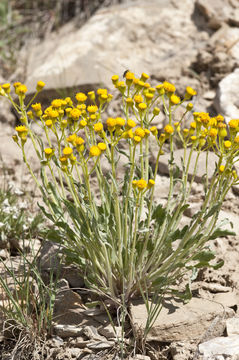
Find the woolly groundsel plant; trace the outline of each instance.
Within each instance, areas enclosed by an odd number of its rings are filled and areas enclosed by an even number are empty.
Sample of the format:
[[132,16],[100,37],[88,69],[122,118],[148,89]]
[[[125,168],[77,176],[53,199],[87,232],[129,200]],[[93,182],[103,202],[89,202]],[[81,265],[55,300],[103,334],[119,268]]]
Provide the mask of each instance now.
[[[48,238],[61,244],[69,262],[77,265],[88,287],[95,291],[104,299],[108,299],[117,307],[121,306],[126,308],[132,299],[142,296],[145,300],[149,315],[147,329],[152,325],[162,304],[162,298],[166,295],[190,298],[190,289],[188,285],[184,294],[178,292],[176,284],[186,275],[204,266],[220,267],[223,262],[210,264],[215,257],[208,247],[208,241],[232,233],[218,225],[218,214],[227,193],[232,185],[239,183],[237,174],[233,166],[238,159],[239,149],[239,119],[230,120],[228,128],[222,115],[211,117],[206,112],[193,112],[193,106],[190,100],[197,92],[188,86],[183,98],[177,97],[175,86],[167,81],[154,87],[148,83],[149,76],[143,73],[139,79],[129,70],[122,81],[117,74],[112,76],[112,81],[121,96],[123,117],[109,118],[103,121],[105,111],[112,98],[106,89],[75,94],[75,98],[54,99],[44,111],[40,103],[34,103],[35,98],[45,85],[42,81],[38,82],[35,96],[25,105],[27,87],[19,82],[13,85],[14,97],[10,84],[2,84],[0,95],[8,98],[19,115],[21,125],[17,126],[13,139],[22,151],[23,160],[41,192],[45,205],[40,207],[44,214],[54,225],[48,234]],[[208,154],[211,150],[218,156],[213,175],[209,180],[206,170],[204,182],[204,197],[200,210],[195,213],[189,225],[180,226],[182,217],[189,205],[188,201],[197,171],[198,161],[202,153],[206,153],[206,169],[208,168]],[[169,149],[169,191],[166,206],[155,201],[154,190],[159,160],[165,148]],[[41,177],[34,173],[24,146],[30,140],[41,165]],[[160,131],[150,123],[164,110],[168,123]],[[180,168],[174,163],[175,139],[184,150]],[[154,167],[149,166],[150,141],[157,143],[156,163]],[[189,180],[189,168],[193,153],[197,153],[193,174]],[[177,107],[185,108],[180,119],[174,118]],[[192,120],[189,128],[184,127],[185,117],[191,114]],[[123,179],[119,171],[120,160],[124,162],[125,173]],[[102,169],[102,162],[108,163],[109,171],[105,174]],[[158,307],[152,308],[148,303],[153,297]],[[176,183],[180,190],[174,197]],[[17,101],[12,100],[17,94]]]

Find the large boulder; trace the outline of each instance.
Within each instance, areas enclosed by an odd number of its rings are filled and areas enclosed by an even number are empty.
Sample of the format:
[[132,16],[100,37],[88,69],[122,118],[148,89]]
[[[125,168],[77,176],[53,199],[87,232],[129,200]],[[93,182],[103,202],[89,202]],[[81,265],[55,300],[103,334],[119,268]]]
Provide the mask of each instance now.
[[196,48],[202,46],[208,38],[206,31],[198,31],[192,16],[194,9],[194,1],[188,0],[181,2],[170,2],[166,0],[156,0],[148,2],[147,0],[128,4],[124,4],[100,10],[83,26],[79,29],[72,23],[66,25],[56,33],[51,34],[47,39],[28,49],[28,57],[25,82],[31,92],[35,91],[35,85],[38,80],[46,81],[47,89],[58,89],[97,84],[103,86],[111,85],[110,77],[114,73],[122,74],[128,67],[138,75],[143,71],[154,75],[157,79],[174,78],[180,77],[189,66],[197,52]]

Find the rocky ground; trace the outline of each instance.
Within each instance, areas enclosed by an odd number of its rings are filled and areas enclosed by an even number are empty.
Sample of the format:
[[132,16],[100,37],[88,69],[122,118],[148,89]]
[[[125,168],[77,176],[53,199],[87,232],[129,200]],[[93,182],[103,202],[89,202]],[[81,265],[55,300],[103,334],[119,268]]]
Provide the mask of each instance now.
[[[166,79],[174,83],[180,96],[187,85],[197,89],[198,95],[195,100],[195,110],[207,111],[211,114],[221,113],[226,119],[239,118],[238,88],[239,82],[239,9],[237,0],[226,0],[210,1],[200,0],[170,1],[166,0],[140,1],[136,0],[100,9],[82,24],[77,16],[56,31],[51,32],[43,39],[31,38],[18,54],[18,63],[13,74],[0,73],[0,83],[20,80],[26,84],[30,93],[34,92],[36,81],[41,80],[46,82],[46,88],[39,99],[47,105],[52,98],[72,94],[76,90],[86,90],[106,86],[111,89],[111,74],[121,74],[128,68],[139,75],[143,71],[151,75],[152,86]],[[214,240],[210,245],[217,255],[217,260],[225,260],[225,265],[218,270],[208,269],[199,272],[197,279],[192,284],[193,300],[186,305],[166,299],[165,306],[149,334],[145,356],[133,351],[128,359],[208,360],[239,359],[239,236],[238,205],[239,189],[235,186],[228,194],[219,218],[229,218],[237,235]],[[119,346],[111,324],[102,309],[87,309],[84,304],[84,294],[72,289],[83,287],[82,281],[74,268],[63,266],[58,285],[55,313],[58,317],[53,337],[47,340],[44,359],[119,359]],[[9,104],[0,99],[0,152],[8,179],[33,197],[35,205],[39,198],[23,164],[20,153],[11,138],[17,119]],[[58,269],[57,246],[48,242],[40,250],[39,263],[42,271],[47,278],[50,269]],[[160,161],[155,193],[158,201],[164,202],[167,198],[168,176],[168,159],[166,153]],[[202,177],[204,173],[203,167],[199,166],[200,171],[193,186],[190,208],[182,220],[187,223],[198,208],[203,195]],[[142,304],[136,303],[131,306],[131,327],[136,331],[145,326],[146,313]],[[109,109],[108,115],[113,116],[120,111],[117,95]],[[160,130],[164,125],[163,114],[155,124]],[[6,360],[11,358],[5,348],[0,357]],[[175,160],[180,161],[180,148],[175,153]],[[6,251],[0,255],[9,262],[9,255]],[[120,339],[120,326],[116,323],[116,332]],[[212,172],[214,163],[213,154],[210,160]],[[17,268],[19,255],[13,258]],[[39,170],[39,165],[35,162],[35,171]],[[31,147],[26,151],[31,157]],[[152,155],[152,165],[156,162]],[[3,180],[3,169],[0,174]]]

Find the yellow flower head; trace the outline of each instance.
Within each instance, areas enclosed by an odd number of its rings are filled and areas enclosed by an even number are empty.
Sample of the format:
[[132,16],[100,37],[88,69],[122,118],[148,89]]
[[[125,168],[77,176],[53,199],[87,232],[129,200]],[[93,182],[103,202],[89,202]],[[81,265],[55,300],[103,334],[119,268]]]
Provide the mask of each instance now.
[[116,123],[117,123],[115,118],[111,118],[111,117],[107,119],[106,123],[108,127],[109,131],[113,131],[116,125]]
[[163,86],[164,90],[169,93],[172,93],[176,91],[176,87],[172,84],[166,81],[164,81]]
[[56,109],[60,109],[65,102],[63,99],[54,99],[51,103],[52,108]]
[[89,152],[90,156],[92,157],[96,157],[100,156],[101,152],[100,148],[98,146],[94,145],[95,146],[91,146]]
[[228,124],[230,129],[233,130],[237,129],[239,122],[239,120],[237,119],[233,119],[231,120],[230,120]]
[[209,135],[210,137],[215,139],[217,137],[218,131],[217,129],[213,128],[212,127],[209,131]]
[[154,94],[148,92],[145,94],[146,102],[150,103],[148,102],[152,101],[153,97],[154,99]]
[[45,83],[42,81],[38,81],[37,84],[36,89],[38,92],[42,90],[45,86]]
[[160,113],[160,109],[157,107],[156,106],[153,110],[153,115],[156,116]]
[[165,92],[164,85],[162,84],[160,84],[156,86],[156,89],[159,95],[163,95]]
[[144,111],[147,109],[147,104],[145,103],[142,103],[138,104],[138,106],[139,110]]
[[65,147],[63,150],[63,155],[68,158],[69,157],[70,157],[73,152],[72,148],[68,147]]
[[114,120],[116,120],[116,126],[121,127],[123,127],[125,125],[126,121],[126,120],[120,117],[118,117]]
[[34,103],[36,104],[32,104],[32,108],[34,111],[35,112],[39,112],[37,111],[41,110],[41,104],[39,103]]
[[127,106],[132,107],[134,103],[133,99],[129,97],[130,98],[126,98],[126,102]]
[[186,93],[185,97],[186,99],[190,99],[191,97],[196,95],[197,93],[198,92],[189,86],[187,86],[186,89]]
[[117,75],[113,75],[111,78],[112,82],[114,85],[118,82],[119,78],[119,76]]
[[101,142],[97,144],[97,145],[100,150],[101,151],[105,151],[107,147],[105,143]]
[[67,165],[67,157],[63,156],[62,155],[59,159],[61,163],[61,165],[64,165],[62,166]]
[[20,96],[24,96],[28,89],[27,89],[26,85],[22,84],[18,86],[17,86],[15,90],[16,94]]
[[[4,83],[6,84],[1,85],[1,87],[5,92],[5,93],[9,94],[10,93],[11,85],[8,83]],[[21,84],[20,82],[20,84],[19,87]]]
[[230,149],[232,145],[231,141],[227,140],[228,141],[224,141],[224,145],[225,149]]
[[135,77],[133,73],[129,71],[127,71],[125,75],[126,83],[129,87],[131,84],[132,84]]
[[219,113],[216,117],[217,122],[223,122],[224,121],[224,117],[220,114]]
[[135,103],[138,104],[143,102],[143,97],[140,95],[135,95],[134,98]]
[[130,129],[135,127],[136,125],[135,121],[131,119],[128,119],[127,124],[127,129]]
[[96,105],[91,105],[87,107],[87,110],[88,112],[93,114],[97,112],[98,108]]
[[150,128],[151,133],[155,136],[157,136],[158,132],[157,128],[158,127],[154,126]]
[[28,129],[23,125],[20,125],[15,128],[15,129],[17,132],[20,137],[23,133],[25,136],[28,132]]
[[81,111],[77,108],[73,108],[75,109],[72,109],[70,113],[70,117],[75,121],[79,120],[80,115],[81,117]]
[[169,135],[172,135],[174,131],[174,128],[170,125],[169,124],[165,126],[164,129],[165,133]]
[[134,136],[134,140],[135,144],[137,144],[141,142],[142,138],[139,136]]
[[153,179],[149,179],[147,186],[148,189],[150,189],[155,185],[155,181]]
[[85,102],[87,100],[87,96],[82,92],[80,92],[76,94],[75,97],[78,102],[81,103]]
[[54,153],[54,150],[51,148],[45,148],[44,151],[45,155],[47,159],[51,157]]
[[95,92],[93,91],[89,91],[87,94],[89,98],[91,101],[95,101]]
[[173,93],[170,97],[170,100],[172,104],[177,105],[179,102],[180,104],[180,98],[174,94]]
[[103,124],[101,123],[96,123],[95,125],[94,123],[94,128],[95,132],[101,132],[103,129]]
[[81,129],[85,127],[87,125],[87,121],[85,120],[81,120],[79,124]]
[[68,136],[66,140],[67,140],[67,142],[74,144],[75,144],[75,139],[76,141],[77,135],[76,134],[72,134]]
[[107,95],[107,89],[104,89],[100,88],[97,90],[97,94],[100,95]]
[[145,133],[144,128],[143,130],[140,126],[139,128],[136,128],[135,131],[135,135],[141,137],[139,138],[143,138],[145,135]]
[[45,125],[49,128],[50,128],[54,125],[53,124],[52,120],[49,119],[45,121]]
[[188,103],[186,107],[187,112],[188,111],[191,111],[193,108],[193,104],[192,103]]
[[142,191],[143,190],[147,187],[147,182],[143,179],[141,177],[141,179],[137,181],[137,185],[136,185],[138,189],[138,190]]
[[141,75],[141,78],[140,79],[145,82],[146,81],[149,79],[149,75],[143,72]]
[[224,164],[223,166],[222,164],[219,168],[219,172],[222,173],[224,172],[225,168]]

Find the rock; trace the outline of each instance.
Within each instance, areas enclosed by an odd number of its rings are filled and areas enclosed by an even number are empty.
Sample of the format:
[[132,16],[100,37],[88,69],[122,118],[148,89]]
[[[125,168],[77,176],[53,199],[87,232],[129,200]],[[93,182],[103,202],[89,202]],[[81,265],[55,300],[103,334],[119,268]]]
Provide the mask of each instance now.
[[76,337],[80,336],[83,332],[83,331],[82,327],[78,327],[78,326],[71,325],[55,324],[53,327],[53,329],[54,333],[62,338],[71,337]]
[[[221,305],[212,301],[198,298],[192,298],[190,302],[185,305],[178,301],[177,302],[170,299],[166,299],[163,307],[154,324],[148,334],[147,341],[160,341],[164,342],[179,341],[186,341],[195,339],[199,339],[207,333],[207,338],[222,335],[225,328],[225,318],[234,316],[234,311],[231,309],[225,308]],[[145,305],[141,302],[133,302],[131,308],[132,324],[135,334],[139,331],[144,331],[147,319],[147,311]]]
[[119,326],[115,326],[113,329],[113,327],[110,323],[109,325],[102,327],[101,326],[98,330],[99,334],[107,338],[107,339],[120,338],[122,335],[122,328]]
[[228,336],[239,335],[239,317],[234,317],[230,319],[227,319],[226,322],[226,326],[227,334]]
[[218,223],[219,223],[225,219],[228,219],[229,221],[229,223],[224,226],[223,225],[223,229],[227,229],[236,233],[236,235],[239,235],[239,228],[238,215],[235,214],[227,211],[221,210],[219,213],[218,219]]
[[89,20],[85,25],[78,29],[71,25],[67,24],[61,29],[48,37],[42,42],[28,49],[28,58],[25,82],[31,93],[35,91],[36,82],[40,79],[46,82],[46,89],[52,89],[69,88],[90,85],[102,84],[102,86],[111,86],[111,77],[114,72],[121,74],[129,67],[138,75],[143,71],[154,74],[159,78],[176,77],[180,78],[181,75],[190,64],[196,53],[196,46],[201,47],[201,41],[197,42],[197,38],[202,40],[202,36],[191,18],[194,10],[194,2],[187,0],[176,3],[163,0],[155,0],[150,2],[146,1],[137,2],[137,6],[133,3],[114,6],[100,10],[93,16]]
[[172,342],[170,345],[170,353],[172,357],[173,360],[182,360],[189,359],[191,358],[190,354],[195,354],[197,346],[195,343],[187,342]]
[[223,337],[217,337],[201,344],[199,346],[199,351],[200,355],[203,355],[203,359],[206,360],[215,359],[211,356],[222,355],[226,356],[233,355],[239,355],[239,335],[233,335],[235,336]]
[[239,307],[239,294],[235,291],[229,291],[231,292],[224,293],[220,293],[220,292],[215,294],[213,298],[214,301],[222,304],[223,306],[228,307]]
[[129,357],[129,359],[127,360],[150,360],[150,357],[145,355],[139,354],[137,354],[133,357]]
[[235,118],[239,118],[239,108],[238,97],[239,75],[239,69],[235,69],[233,72],[222,79],[218,85],[217,93],[215,98],[214,105],[219,113],[226,117],[225,118],[227,122],[231,119]]
[[115,342],[105,341],[101,341],[103,342],[95,342],[87,344],[87,347],[92,350],[103,350],[108,349],[114,346],[115,344]]
[[[199,157],[196,175],[194,179],[194,181],[198,183],[202,182],[202,179],[206,171],[206,153],[202,152]],[[159,162],[159,168],[158,172],[161,174],[168,175],[169,173],[168,160],[169,162],[170,154],[168,153],[161,156],[160,155]],[[208,161],[209,166],[208,167],[208,178],[210,179],[212,176],[214,172],[215,168],[215,163],[217,163],[218,159],[216,155],[212,152],[209,152]],[[184,149],[179,149],[174,151],[174,162],[181,170],[181,159],[183,156]],[[197,153],[193,152],[191,160],[189,167],[189,172],[188,179],[190,180],[192,177],[196,159]],[[189,154],[190,150],[191,149],[187,149],[187,153],[186,157],[187,159]]]
[[[38,266],[40,270],[41,271],[50,270],[56,272],[60,269],[60,259],[59,255],[61,254],[61,246],[58,244],[54,243],[50,241],[45,241],[47,242],[44,242],[39,255],[38,260]],[[59,270],[58,273],[59,275]]]
[[238,13],[234,7],[232,2],[229,0],[220,0],[209,2],[205,0],[196,0],[195,5],[195,9],[201,13],[205,18],[208,27],[213,30],[216,30],[221,27],[224,22],[236,25],[238,22]]

